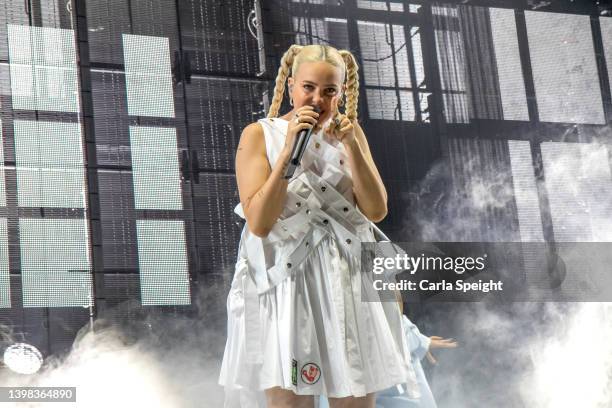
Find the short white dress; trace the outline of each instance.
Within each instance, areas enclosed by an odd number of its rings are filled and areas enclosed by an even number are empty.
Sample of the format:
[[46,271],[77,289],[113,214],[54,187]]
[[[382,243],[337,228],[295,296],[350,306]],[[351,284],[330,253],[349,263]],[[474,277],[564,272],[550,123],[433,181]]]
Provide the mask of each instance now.
[[[228,300],[228,336],[221,369],[219,383],[225,387],[226,397],[225,407],[263,407],[263,390],[274,387],[288,389],[299,395],[324,395],[335,398],[359,396],[385,389],[396,384],[407,384],[409,394],[416,398],[419,392],[407,342],[402,330],[401,315],[397,302],[362,301],[362,291],[372,287],[370,276],[361,272],[361,242],[377,242],[376,235],[388,239],[356,206],[352,190],[351,171],[343,144],[320,132],[313,133],[301,163],[289,183],[284,209],[269,235],[264,238],[257,237],[244,226],[240,242],[238,258]],[[275,164],[284,144],[288,121],[279,118],[258,120],[264,131],[267,155],[271,168]],[[239,203],[234,212],[245,218]]]

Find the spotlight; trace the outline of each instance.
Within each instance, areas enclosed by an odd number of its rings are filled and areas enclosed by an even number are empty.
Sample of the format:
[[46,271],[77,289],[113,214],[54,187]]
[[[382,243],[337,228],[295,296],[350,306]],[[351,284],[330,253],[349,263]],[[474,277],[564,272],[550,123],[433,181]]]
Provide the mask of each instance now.
[[21,374],[33,374],[37,372],[42,365],[43,359],[42,355],[36,347],[25,343],[17,343],[10,346],[5,350],[3,358],[5,365],[15,372]]

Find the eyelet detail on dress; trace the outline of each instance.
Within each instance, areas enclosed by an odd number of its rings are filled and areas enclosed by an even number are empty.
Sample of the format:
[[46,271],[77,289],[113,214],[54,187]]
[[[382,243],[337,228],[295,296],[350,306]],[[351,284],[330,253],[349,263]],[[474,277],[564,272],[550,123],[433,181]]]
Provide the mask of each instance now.
[[292,266],[292,264],[291,263],[287,263],[287,268],[291,268]]
[[351,239],[346,239],[346,243],[349,244],[351,244],[352,240],[351,242]]
[[344,212],[348,212],[349,210],[349,208],[348,207],[344,207],[343,210]]
[[315,148],[319,149],[320,147],[320,143],[318,142],[315,143]]
[[329,220],[328,222],[328,219],[324,219],[323,222],[324,224],[328,224]]
[[341,158],[339,162],[341,166],[342,164],[343,166],[344,162]]
[[301,207],[301,202],[296,202],[296,207]]
[[321,186],[321,190],[323,193],[326,189],[326,187],[325,186]]

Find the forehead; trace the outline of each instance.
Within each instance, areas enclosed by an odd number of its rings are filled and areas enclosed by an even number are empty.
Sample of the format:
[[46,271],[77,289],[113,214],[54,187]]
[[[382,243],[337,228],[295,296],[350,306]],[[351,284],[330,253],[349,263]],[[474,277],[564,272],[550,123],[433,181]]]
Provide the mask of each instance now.
[[329,63],[322,61],[317,62],[304,62],[300,64],[295,76],[296,81],[309,81],[318,84],[326,85],[331,84],[341,85],[342,77],[342,69]]

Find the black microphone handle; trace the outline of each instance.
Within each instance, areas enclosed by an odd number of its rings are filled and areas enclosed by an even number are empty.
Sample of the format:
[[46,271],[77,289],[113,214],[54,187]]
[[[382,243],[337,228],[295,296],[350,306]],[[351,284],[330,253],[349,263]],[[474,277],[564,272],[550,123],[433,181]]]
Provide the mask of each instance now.
[[302,157],[311,135],[314,128],[304,129],[300,131],[295,142],[293,146],[291,157],[291,163],[296,164],[296,165],[300,163]]
[[285,172],[284,177],[286,179],[290,179],[293,175],[296,169],[300,163],[309,141],[313,130],[313,128],[308,129],[304,129],[299,132],[294,142],[288,166]]
[[[314,128],[314,127],[308,129],[304,129],[299,132],[294,142],[289,163],[284,175],[284,179],[290,179],[293,175],[296,169],[300,163],[309,141]],[[314,109],[315,113],[320,113],[320,109],[316,106]]]

